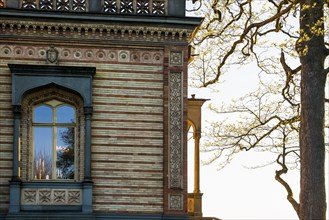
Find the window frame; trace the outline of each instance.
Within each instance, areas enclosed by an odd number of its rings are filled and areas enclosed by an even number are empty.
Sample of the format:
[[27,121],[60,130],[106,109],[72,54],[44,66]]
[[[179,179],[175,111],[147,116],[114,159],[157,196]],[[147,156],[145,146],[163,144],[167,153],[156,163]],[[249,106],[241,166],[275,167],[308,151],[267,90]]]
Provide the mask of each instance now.
[[[77,154],[77,139],[79,130],[77,125],[78,125],[77,118],[78,120],[77,114],[77,110],[75,106],[71,104],[64,101],[60,101],[55,98],[50,100],[42,102],[32,106],[32,113],[31,117],[32,121],[30,138],[31,140],[31,150],[32,158],[31,160],[33,164],[31,180],[34,181],[77,181],[79,173],[78,172],[78,167],[79,165],[77,159],[78,155]],[[57,142],[57,128],[67,128],[72,126],[74,129],[74,166],[73,164],[74,170],[74,178],[70,179],[58,179],[56,174],[57,172],[57,154],[56,150]],[[36,127],[42,128],[43,127],[47,128],[51,128],[52,139],[51,144],[52,142],[52,156],[51,160],[52,168],[52,176],[48,179],[39,179],[35,178],[35,166],[34,162],[35,158],[35,145],[34,141],[35,139],[35,135],[34,131]],[[67,123],[57,122],[57,110],[64,106],[68,106],[74,110],[74,123]],[[35,122],[35,109],[41,106],[46,106],[51,108],[52,112],[52,122]],[[58,104],[51,104],[54,100]]]

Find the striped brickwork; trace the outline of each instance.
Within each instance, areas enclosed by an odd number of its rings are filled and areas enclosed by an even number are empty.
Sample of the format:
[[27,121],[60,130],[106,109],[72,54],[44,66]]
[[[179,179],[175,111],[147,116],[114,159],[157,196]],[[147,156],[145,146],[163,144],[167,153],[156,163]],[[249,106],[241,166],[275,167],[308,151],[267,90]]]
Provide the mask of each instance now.
[[93,104],[94,108],[92,120],[92,175],[94,183],[94,196],[93,202],[95,211],[112,212],[162,212],[163,208],[163,77],[161,65],[125,64],[114,64],[110,66],[103,66],[98,69],[93,82]]
[[4,61],[0,57],[0,213],[4,213],[8,209],[9,201],[9,181],[12,175],[12,160],[13,130],[13,117],[11,103],[11,78],[10,73]]
[[[91,66],[97,69],[93,82],[92,148],[91,163],[92,178],[94,182],[93,195],[93,211],[101,212],[163,213],[163,183],[164,179],[163,172],[164,106],[163,99],[164,93],[163,72],[163,49],[154,47],[145,48],[109,47],[98,47],[94,45],[66,45],[58,43],[55,47],[59,52],[59,66]],[[12,167],[13,121],[11,102],[11,74],[6,64],[10,63],[23,64],[46,64],[45,52],[49,47],[49,43],[37,42],[33,44],[8,42],[0,44],[0,80],[1,84],[0,101],[0,118],[1,122],[0,139],[0,212],[7,212],[9,201],[9,181],[11,177]]]

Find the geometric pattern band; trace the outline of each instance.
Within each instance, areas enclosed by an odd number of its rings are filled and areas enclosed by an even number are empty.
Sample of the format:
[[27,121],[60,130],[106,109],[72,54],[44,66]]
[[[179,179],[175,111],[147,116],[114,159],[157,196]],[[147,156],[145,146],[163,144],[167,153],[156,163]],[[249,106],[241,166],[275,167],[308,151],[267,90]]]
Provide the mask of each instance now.
[[183,119],[183,89],[182,72],[171,72],[169,78],[170,91],[169,94],[169,140],[169,159],[170,185],[169,183],[170,188],[178,188],[182,189],[183,187],[182,180],[183,182]]
[[36,189],[30,188],[32,189],[22,189],[21,192],[21,204],[24,205],[81,205],[82,203],[82,193],[81,189]]
[[[132,14],[143,14],[164,15],[166,14],[167,0],[95,0],[100,1],[103,8],[101,12],[109,13]],[[27,9],[55,10],[60,11],[77,11],[84,12],[88,11],[87,6],[89,1],[93,0],[20,0],[21,2],[20,4],[22,8]],[[4,0],[0,0],[0,7],[4,7]]]

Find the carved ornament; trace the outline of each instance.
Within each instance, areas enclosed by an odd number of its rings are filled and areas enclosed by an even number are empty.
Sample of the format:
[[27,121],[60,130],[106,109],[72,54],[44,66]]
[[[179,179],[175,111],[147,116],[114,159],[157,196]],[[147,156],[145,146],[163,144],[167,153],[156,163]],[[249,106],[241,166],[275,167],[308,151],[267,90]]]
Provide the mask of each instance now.
[[165,41],[173,41],[173,42],[189,40],[192,32],[190,29],[178,28],[153,27],[151,26],[144,27],[138,26],[111,25],[97,24],[84,24],[57,22],[42,22],[23,20],[19,21],[15,20],[0,19],[0,35],[13,35],[35,37],[35,36],[40,37],[62,38],[85,39],[110,40],[121,40],[125,39],[140,41],[154,41],[158,42]]
[[79,189],[34,189],[30,188],[32,189],[22,189],[22,191],[21,196],[22,194],[21,203],[23,205],[81,205],[82,203],[82,191]]
[[170,188],[177,188],[182,189],[183,185],[183,124],[183,98],[182,85],[183,87],[182,72],[171,72],[170,75],[170,89],[169,112],[169,156],[170,162],[169,160],[170,172]]

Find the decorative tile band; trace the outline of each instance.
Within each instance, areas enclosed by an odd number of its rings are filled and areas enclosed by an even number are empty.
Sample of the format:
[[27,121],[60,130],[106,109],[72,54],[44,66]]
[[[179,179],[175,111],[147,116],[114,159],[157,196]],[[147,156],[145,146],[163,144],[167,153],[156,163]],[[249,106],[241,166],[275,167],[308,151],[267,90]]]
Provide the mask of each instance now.
[[22,195],[21,200],[21,204],[24,205],[81,205],[82,203],[82,193],[80,189],[22,189],[21,194]]
[[182,188],[183,160],[183,122],[182,118],[183,112],[183,89],[182,91],[183,86],[182,73],[180,72],[171,72],[170,75],[170,89],[169,98],[170,96],[169,105],[169,157],[170,185],[169,183],[170,188]]
[[[151,64],[161,64],[163,61],[163,52],[159,50],[157,51],[143,51],[123,50],[110,48],[108,49],[82,48],[58,47],[54,47],[53,50],[56,50],[58,54],[57,61],[59,62],[64,59],[66,60],[79,61],[118,62],[122,62],[124,63],[129,62]],[[22,46],[0,45],[0,57],[5,57],[26,58],[47,59],[47,53],[53,47],[44,47]]]
[[181,194],[169,194],[169,209],[172,210],[183,210],[183,195]]
[[[101,2],[102,8],[100,12],[110,13],[129,14],[145,14],[162,15],[166,15],[167,5],[167,0],[96,0]],[[20,4],[21,8],[28,9],[50,10],[63,11],[80,12],[84,12],[88,11],[89,0],[28,0],[21,0]],[[4,1],[2,0],[0,2]]]
[[71,1],[65,0],[40,0],[38,4],[36,0],[20,0],[22,1],[21,6],[21,8],[32,9],[50,10],[67,11],[76,11],[83,12],[87,11],[86,4],[87,1],[88,3],[88,0],[69,0]]

